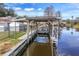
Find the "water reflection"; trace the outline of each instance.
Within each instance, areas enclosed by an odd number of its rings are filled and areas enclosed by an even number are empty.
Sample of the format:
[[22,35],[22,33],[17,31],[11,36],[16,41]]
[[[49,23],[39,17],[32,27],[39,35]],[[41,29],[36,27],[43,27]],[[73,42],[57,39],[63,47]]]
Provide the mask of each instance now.
[[35,41],[28,47],[23,55],[26,56],[24,55],[35,56],[52,56],[51,44],[50,43],[48,37],[38,37],[40,36],[36,37]]
[[37,37],[35,40],[35,42],[42,43],[47,43],[48,41],[48,37]]
[[61,33],[58,43],[58,47],[57,45],[58,49],[57,48],[58,52],[58,55],[69,55],[76,56],[74,55],[78,56],[79,54],[79,32],[74,29],[71,29],[71,27],[68,31],[66,28],[63,28],[61,32]]

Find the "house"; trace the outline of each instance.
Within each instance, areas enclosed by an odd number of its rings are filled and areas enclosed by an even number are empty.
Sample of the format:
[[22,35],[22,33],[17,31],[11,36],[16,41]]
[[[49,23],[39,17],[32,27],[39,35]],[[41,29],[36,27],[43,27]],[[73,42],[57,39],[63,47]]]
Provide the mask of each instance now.
[[[16,22],[16,23],[12,21],[15,20],[19,20],[13,17],[0,17],[0,31],[10,31],[8,30],[12,31],[16,31],[14,30],[19,31],[26,31],[26,29],[27,25],[21,22]],[[15,30],[15,28],[16,28],[16,29]]]

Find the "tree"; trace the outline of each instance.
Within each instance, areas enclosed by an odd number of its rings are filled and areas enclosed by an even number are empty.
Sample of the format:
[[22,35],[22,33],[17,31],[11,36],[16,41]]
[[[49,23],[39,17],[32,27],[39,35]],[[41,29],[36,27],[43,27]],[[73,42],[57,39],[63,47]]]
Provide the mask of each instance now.
[[[13,9],[7,9],[5,8],[5,4],[1,3],[0,4],[0,17],[12,16],[13,17],[16,15]],[[10,23],[7,23],[8,33],[9,39],[10,37]]]
[[0,3],[0,17],[10,16],[14,17],[16,15],[13,9],[9,9],[11,8],[7,9],[5,7],[6,5],[2,3]]
[[8,11],[7,16],[13,16],[14,18],[15,14],[13,9],[8,9],[7,13]]
[[4,3],[0,3],[0,7],[4,7],[5,6]]
[[59,11],[56,12],[56,17],[61,17],[61,12]]
[[67,24],[70,24],[70,19],[67,19],[66,23],[67,21]]
[[47,16],[53,16],[54,14],[54,7],[52,6],[47,7],[44,11],[44,15]]
[[6,16],[6,9],[4,7],[6,6],[2,3],[0,3],[0,17],[5,16]]

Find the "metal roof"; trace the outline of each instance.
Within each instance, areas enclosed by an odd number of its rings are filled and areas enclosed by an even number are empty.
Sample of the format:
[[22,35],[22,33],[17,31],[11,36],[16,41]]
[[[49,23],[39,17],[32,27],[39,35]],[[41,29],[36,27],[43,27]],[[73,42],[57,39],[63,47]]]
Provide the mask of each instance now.
[[46,21],[51,20],[51,21],[55,20],[59,20],[61,18],[53,17],[48,16],[50,17],[46,16],[40,16],[36,17],[28,17],[25,19],[29,20],[40,21]]

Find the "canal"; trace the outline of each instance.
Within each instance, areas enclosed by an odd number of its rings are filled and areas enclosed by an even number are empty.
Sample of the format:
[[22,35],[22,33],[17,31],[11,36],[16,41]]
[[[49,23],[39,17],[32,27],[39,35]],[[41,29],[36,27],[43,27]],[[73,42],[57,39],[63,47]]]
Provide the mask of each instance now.
[[70,27],[69,31],[67,28],[63,28],[61,32],[60,37],[57,43],[58,43],[57,46],[57,51],[58,53],[57,54],[61,56],[79,56],[79,32],[75,29],[71,29]]
[[[66,29],[68,28],[62,28],[60,34],[59,38],[56,43],[56,51],[53,51],[53,53],[56,52],[57,52],[57,55],[60,56],[79,56],[79,31],[78,31],[75,29],[70,29],[72,28]],[[52,51],[51,45],[49,37],[43,36],[38,36],[34,39],[33,43],[31,43],[29,47],[28,47],[23,55],[23,56],[27,56],[25,55],[30,56],[52,56]]]
[[34,41],[34,42],[30,44],[30,45],[26,50],[23,55],[23,56],[27,56],[25,55],[30,56],[52,56],[52,52],[51,45],[49,37],[41,36],[37,36]]

